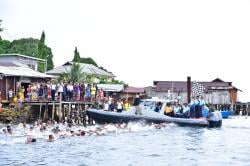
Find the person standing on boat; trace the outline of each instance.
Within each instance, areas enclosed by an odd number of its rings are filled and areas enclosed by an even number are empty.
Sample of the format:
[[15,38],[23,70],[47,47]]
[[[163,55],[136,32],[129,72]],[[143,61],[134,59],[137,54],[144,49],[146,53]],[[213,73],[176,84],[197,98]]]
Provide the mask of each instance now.
[[195,99],[193,96],[192,99],[189,105],[190,105],[190,118],[195,118]]
[[122,106],[123,104],[121,100],[119,99],[116,104],[117,104],[117,112],[121,113],[123,108]]
[[200,116],[200,112],[199,114],[200,110],[200,100],[199,96],[196,96],[195,103],[195,118],[199,118]]
[[198,111],[198,115],[199,119],[201,117],[203,117],[202,111],[206,103],[205,102],[204,98],[201,96],[200,97]]
[[142,113],[139,107],[139,105],[141,101],[139,95],[136,95],[136,96],[134,100],[134,104],[133,104],[135,107],[135,114],[138,115],[136,114],[142,115]]

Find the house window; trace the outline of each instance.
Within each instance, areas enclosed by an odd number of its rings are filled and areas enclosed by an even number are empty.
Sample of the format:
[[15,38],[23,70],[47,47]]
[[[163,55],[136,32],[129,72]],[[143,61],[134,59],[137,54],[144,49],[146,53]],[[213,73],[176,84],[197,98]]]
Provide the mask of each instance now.
[[34,70],[35,70],[35,65],[31,64],[28,64],[28,67]]

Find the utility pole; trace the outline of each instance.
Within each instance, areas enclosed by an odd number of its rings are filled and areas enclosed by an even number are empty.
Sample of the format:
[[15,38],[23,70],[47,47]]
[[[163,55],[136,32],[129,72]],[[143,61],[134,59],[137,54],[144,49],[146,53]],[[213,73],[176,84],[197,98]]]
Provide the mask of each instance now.
[[44,72],[45,74],[47,70],[47,59],[49,56],[48,54],[45,59],[45,63]]
[[190,103],[191,101],[191,78],[189,75],[187,78],[187,102]]

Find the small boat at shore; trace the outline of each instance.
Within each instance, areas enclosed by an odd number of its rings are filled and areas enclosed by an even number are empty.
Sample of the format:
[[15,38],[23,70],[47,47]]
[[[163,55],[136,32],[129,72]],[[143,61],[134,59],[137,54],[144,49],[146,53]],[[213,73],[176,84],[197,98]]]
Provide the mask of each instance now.
[[[142,113],[142,115],[136,115],[135,112],[135,107],[132,107],[130,110],[121,112],[122,113],[101,110],[95,109],[89,109],[86,111],[87,115],[98,123],[102,124],[107,123],[126,123],[131,122],[140,121],[148,123],[157,123],[155,124],[164,123],[174,123],[183,126],[190,126],[211,127],[221,127],[222,125],[222,117],[220,112],[216,111],[208,114],[207,118],[194,119],[188,118],[180,118],[172,117],[164,115],[164,111],[167,103],[169,102],[168,100],[158,99],[147,99],[140,104],[139,107]],[[154,111],[156,103],[160,103],[159,102],[163,103],[159,112]]]
[[234,111],[228,110],[224,111],[220,111],[222,115],[222,118],[225,119],[229,118],[230,115],[231,117],[234,113],[232,112]]
[[[222,111],[218,110],[218,112],[220,112],[223,119],[226,119],[235,114],[234,113],[232,110],[228,110]],[[206,110],[202,110],[203,117],[207,118],[206,117],[208,116],[209,112],[209,111],[207,108]]]

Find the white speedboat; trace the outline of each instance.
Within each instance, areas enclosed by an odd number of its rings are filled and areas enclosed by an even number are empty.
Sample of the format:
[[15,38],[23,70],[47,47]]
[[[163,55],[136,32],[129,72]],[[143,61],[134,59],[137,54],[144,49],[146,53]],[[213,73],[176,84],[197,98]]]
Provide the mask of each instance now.
[[[135,112],[135,107],[131,107],[131,109],[130,110],[121,112],[122,113],[101,110],[95,109],[89,109],[86,111],[87,115],[98,123],[123,123],[123,122],[127,123],[133,121],[143,121],[149,123],[175,123],[179,125],[186,126],[191,126],[212,127],[221,127],[222,125],[222,117],[220,112],[213,112],[208,114],[207,118],[196,119],[186,118],[180,118],[172,117],[164,115],[164,111],[166,106],[169,101],[163,99],[154,98],[150,99],[145,100],[139,105],[142,115],[136,115]],[[161,103],[161,107],[158,112],[154,112],[157,104]]]

